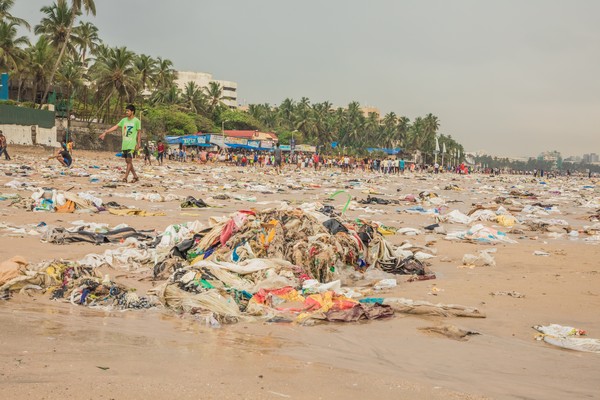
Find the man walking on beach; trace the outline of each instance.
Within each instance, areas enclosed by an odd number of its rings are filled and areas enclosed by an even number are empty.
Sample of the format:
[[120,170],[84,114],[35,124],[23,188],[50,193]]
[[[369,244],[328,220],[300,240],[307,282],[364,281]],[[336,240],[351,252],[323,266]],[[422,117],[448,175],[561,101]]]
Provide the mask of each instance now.
[[157,160],[160,166],[161,164],[162,166],[165,153],[165,146],[162,141],[159,141],[157,147]]
[[277,174],[281,174],[282,164],[282,152],[280,148],[280,144],[278,142],[274,151],[274,164]]
[[2,131],[0,129],[0,158],[4,153],[6,161],[7,160],[11,160],[11,159],[7,151],[7,140]]
[[130,171],[133,176],[132,184],[139,180],[133,165],[133,156],[135,151],[140,148],[141,142],[141,123],[139,119],[135,117],[135,106],[131,105],[126,106],[125,113],[126,117],[122,119],[119,123],[102,133],[99,137],[102,141],[107,134],[121,128],[122,136],[122,155],[126,162],[126,170],[123,182],[127,182]]

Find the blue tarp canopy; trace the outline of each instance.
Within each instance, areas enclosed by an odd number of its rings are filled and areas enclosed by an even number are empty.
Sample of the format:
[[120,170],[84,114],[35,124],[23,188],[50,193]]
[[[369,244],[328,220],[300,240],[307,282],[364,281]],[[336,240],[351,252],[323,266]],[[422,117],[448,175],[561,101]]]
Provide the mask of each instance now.
[[367,148],[367,151],[370,152],[374,152],[376,151],[383,152],[389,155],[394,155],[398,154],[402,152],[402,149],[400,148],[395,148],[391,149],[387,148]]
[[273,151],[273,148],[255,147],[250,146],[246,144],[230,143],[225,143],[226,147],[234,149],[240,149],[256,151]]
[[225,144],[228,148],[239,149],[254,150],[258,150],[245,144],[231,143],[225,143]]
[[209,147],[213,146],[209,143],[206,143],[207,139],[206,135],[184,135],[182,136],[167,136],[166,138],[167,144],[182,144],[188,146],[194,146]]

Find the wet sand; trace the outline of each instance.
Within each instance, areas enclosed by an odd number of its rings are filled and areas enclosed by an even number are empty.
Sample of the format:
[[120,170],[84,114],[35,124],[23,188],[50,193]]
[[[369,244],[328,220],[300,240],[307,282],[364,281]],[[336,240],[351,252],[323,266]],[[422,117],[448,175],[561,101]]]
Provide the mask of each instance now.
[[[193,398],[302,399],[324,398],[441,399],[515,398],[528,399],[597,398],[600,393],[600,355],[560,349],[534,339],[533,325],[555,323],[585,329],[590,337],[600,338],[600,286],[599,245],[585,243],[583,232],[577,240],[553,239],[544,232],[513,233],[502,227],[517,244],[484,245],[445,241],[441,235],[386,236],[396,246],[406,240],[422,245],[434,239],[438,257],[429,260],[436,280],[407,282],[407,277],[398,276],[398,287],[385,291],[382,296],[475,306],[485,313],[487,318],[451,318],[397,314],[392,319],[358,323],[328,323],[310,327],[283,323],[243,322],[214,329],[189,316],[179,316],[163,309],[139,311],[109,312],[49,300],[47,295],[16,295],[0,304],[0,382],[4,398],[89,399]],[[106,213],[92,214],[35,213],[1,205],[2,223],[20,226],[39,223],[67,227],[74,221],[106,222],[113,226],[123,222],[135,228],[163,230],[167,225],[197,219],[206,224],[209,216],[223,216],[240,209],[274,207],[280,199],[298,203],[323,200],[336,188],[341,189],[352,179],[372,180],[359,189],[347,189],[356,198],[367,198],[361,191],[366,185],[393,197],[428,190],[454,201],[445,212],[457,209],[466,214],[473,202],[489,202],[504,188],[519,185],[542,194],[542,200],[558,203],[562,214],[551,216],[567,220],[575,230],[591,224],[586,218],[593,209],[581,208],[559,194],[552,197],[537,182],[519,177],[471,177],[412,175],[384,177],[361,173],[342,175],[328,171],[287,172],[280,178],[264,170],[170,162],[167,168],[142,168],[142,181],[133,185],[117,184],[117,188],[103,188],[109,178],[121,178],[116,168],[125,163],[106,153],[75,152],[76,167],[103,176],[99,182],[90,182],[90,178],[62,175],[60,167],[48,172],[39,158],[47,153],[39,149],[13,147],[13,164],[1,160],[3,171],[26,164],[34,168],[27,180],[74,193],[91,190],[104,200],[167,213],[159,217],[117,216]],[[90,253],[101,253],[118,245],[69,244],[59,245],[40,242],[39,237],[24,235],[13,237],[3,230],[0,234],[0,261],[21,254],[32,264],[56,258],[77,260]],[[257,197],[257,202],[217,200],[224,207],[197,210],[179,209],[179,201],[156,203],[117,196],[131,191],[169,193],[204,198],[223,192]],[[410,204],[368,206],[385,213],[370,213],[363,210],[348,211],[348,216],[376,220],[395,227],[421,228],[435,221],[429,216],[398,213]],[[494,246],[496,266],[460,268],[463,254]],[[461,342],[423,331],[418,328],[452,325],[481,333]],[[271,187],[288,181],[304,187],[265,194],[251,190],[259,183]],[[131,273],[112,271],[117,280],[142,288],[149,284]],[[592,184],[588,179],[565,181],[556,179],[547,183],[564,189]],[[0,176],[3,193],[31,194],[29,190],[16,191],[3,185],[20,177],[16,174]],[[516,291],[525,297],[492,296],[490,292]],[[458,185],[462,191],[442,190],[448,182]],[[551,253],[548,257],[533,256],[536,249]],[[600,196],[597,190],[585,193],[589,199]],[[447,230],[459,229],[459,225],[443,224]],[[237,188],[236,182],[249,185]]]

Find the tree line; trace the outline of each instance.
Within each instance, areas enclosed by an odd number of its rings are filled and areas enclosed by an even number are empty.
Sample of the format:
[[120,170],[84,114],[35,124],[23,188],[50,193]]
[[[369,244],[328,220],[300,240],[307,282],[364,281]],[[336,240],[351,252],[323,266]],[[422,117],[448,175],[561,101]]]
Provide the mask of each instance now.
[[[42,19],[34,25],[10,13],[15,0],[0,0],[0,72],[8,72],[15,101],[21,105],[40,108],[50,102],[55,103],[63,112],[80,120],[113,123],[122,117],[122,111],[126,103],[135,103],[143,115],[145,130],[154,136],[190,134],[198,132],[220,132],[222,128],[229,129],[272,131],[278,134],[281,143],[287,143],[293,138],[298,143],[306,143],[320,146],[323,150],[331,149],[331,143],[337,143],[337,148],[351,154],[364,153],[366,147],[402,148],[409,153],[418,150],[432,160],[436,136],[450,154],[464,154],[464,148],[452,136],[439,134],[440,120],[432,114],[410,120],[391,111],[381,118],[375,113],[365,114],[358,102],[351,102],[345,107],[334,107],[330,102],[312,103],[305,96],[299,100],[285,99],[278,105],[252,104],[244,111],[226,106],[223,101],[223,89],[219,83],[211,82],[206,88],[189,81],[182,89],[176,85],[177,73],[171,60],[137,53],[125,47],[111,47],[101,40],[98,28],[91,22],[82,20],[82,16],[96,16],[95,0],[59,0],[41,8]],[[36,34],[34,42],[19,33],[25,28]]]

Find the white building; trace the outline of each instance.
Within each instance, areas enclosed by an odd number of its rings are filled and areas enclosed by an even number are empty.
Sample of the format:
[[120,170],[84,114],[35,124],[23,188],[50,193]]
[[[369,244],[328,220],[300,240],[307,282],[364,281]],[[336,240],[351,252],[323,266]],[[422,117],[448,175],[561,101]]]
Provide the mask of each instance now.
[[222,102],[231,108],[238,108],[237,97],[237,82],[218,80],[213,79],[212,74],[201,72],[179,71],[177,73],[177,78],[175,82],[180,89],[183,89],[188,82],[194,82],[199,86],[204,88],[209,86],[209,82],[217,82],[222,88]]

